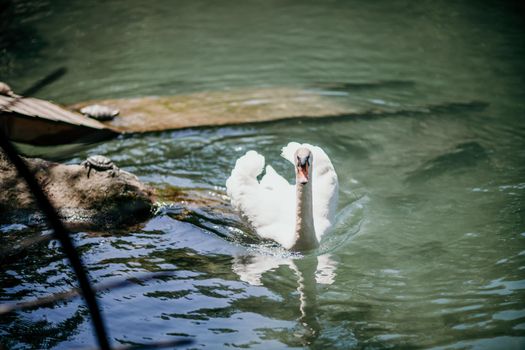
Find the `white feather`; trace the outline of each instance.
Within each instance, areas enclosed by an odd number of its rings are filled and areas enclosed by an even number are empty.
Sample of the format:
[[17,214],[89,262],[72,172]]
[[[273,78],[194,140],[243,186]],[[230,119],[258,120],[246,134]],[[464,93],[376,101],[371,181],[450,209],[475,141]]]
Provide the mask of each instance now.
[[[260,182],[256,179],[262,172],[265,160],[263,156],[254,151],[250,151],[238,159],[232,172],[226,183],[227,192],[234,206],[246,216],[260,237],[276,241],[284,247],[290,249],[297,239],[295,231],[296,223],[296,195],[295,184],[291,184],[268,165],[264,176]],[[307,144],[300,144],[296,142],[290,142],[287,146],[283,147],[281,155],[294,165],[294,152],[300,147],[306,147],[312,152],[313,158],[311,175],[313,187],[313,210],[315,231],[318,241],[333,225],[337,203],[338,187],[338,181],[336,172],[330,160],[326,154],[320,147]]]

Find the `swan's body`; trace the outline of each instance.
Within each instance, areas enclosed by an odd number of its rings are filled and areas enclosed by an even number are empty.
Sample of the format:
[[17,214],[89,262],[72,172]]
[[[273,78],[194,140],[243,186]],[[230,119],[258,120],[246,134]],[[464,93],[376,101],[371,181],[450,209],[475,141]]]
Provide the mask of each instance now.
[[321,148],[313,145],[292,142],[282,149],[282,156],[296,166],[296,184],[291,184],[274,170],[270,165],[266,166],[266,172],[260,182],[256,179],[263,171],[265,161],[263,156],[254,151],[250,151],[237,160],[236,164],[226,183],[227,192],[231,199],[233,205],[245,215],[253,226],[260,237],[273,240],[287,249],[300,250],[312,249],[318,246],[322,236],[330,229],[333,224],[337,202],[338,184],[337,175],[329,158]]

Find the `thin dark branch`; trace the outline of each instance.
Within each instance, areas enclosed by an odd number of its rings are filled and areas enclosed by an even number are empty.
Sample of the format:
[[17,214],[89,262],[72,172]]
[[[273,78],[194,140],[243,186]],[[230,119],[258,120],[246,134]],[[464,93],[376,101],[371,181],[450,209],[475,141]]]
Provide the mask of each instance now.
[[[12,312],[14,311],[50,305],[62,300],[68,300],[81,295],[81,290],[78,288],[74,288],[70,290],[53,294],[25,302],[16,303],[0,304],[0,315]],[[169,272],[164,272],[160,273],[153,273],[141,276],[134,277],[123,280],[103,283],[93,286],[94,291],[112,290],[122,288],[138,282],[143,282],[157,278],[170,276],[173,274]]]

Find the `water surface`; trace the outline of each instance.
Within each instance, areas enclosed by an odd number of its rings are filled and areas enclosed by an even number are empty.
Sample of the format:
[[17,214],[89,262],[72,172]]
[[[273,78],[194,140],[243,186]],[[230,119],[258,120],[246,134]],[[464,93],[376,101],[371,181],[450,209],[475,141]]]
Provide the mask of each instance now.
[[[383,113],[318,121],[295,120],[256,125],[165,132],[120,138],[66,155],[66,162],[79,162],[89,154],[106,154],[120,166],[159,188],[178,186],[217,200],[218,206],[184,215],[179,206],[162,206],[151,220],[129,232],[76,232],[73,236],[95,282],[105,282],[155,271],[172,272],[169,276],[98,294],[114,345],[178,338],[193,338],[195,347],[273,349],[291,348],[338,349],[426,348],[449,349],[519,349],[525,347],[525,214],[524,32],[522,6],[488,1],[469,5],[455,2],[357,2],[159,1],[146,5],[132,1],[113,1],[98,4],[36,1],[12,4],[6,25],[10,40],[3,38],[1,77],[19,91],[58,66],[67,66],[68,74],[38,96],[68,104],[89,99],[161,95],[241,88],[289,86],[314,90],[357,105],[412,112]],[[224,184],[237,157],[254,148],[291,181],[293,170],[279,156],[280,147],[293,140],[320,145],[330,156],[340,178],[339,215],[335,231],[326,236],[317,252],[305,256],[291,255],[253,239],[237,216],[219,211],[224,199]],[[80,299],[2,317],[0,324],[1,341],[9,348],[75,348],[95,345],[87,310]],[[16,263],[2,264],[0,298],[4,301],[26,300],[75,287],[75,279],[56,241],[39,245]],[[1,226],[4,244],[12,244],[36,229],[21,225]]]

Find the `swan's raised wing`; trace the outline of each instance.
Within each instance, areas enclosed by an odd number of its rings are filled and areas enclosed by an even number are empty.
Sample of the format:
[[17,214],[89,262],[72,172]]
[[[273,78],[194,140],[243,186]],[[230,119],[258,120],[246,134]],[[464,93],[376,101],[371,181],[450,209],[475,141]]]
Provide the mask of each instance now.
[[338,179],[334,168],[329,158],[326,154],[320,147],[308,144],[300,144],[296,142],[290,142],[287,146],[283,147],[281,155],[295,165],[294,155],[296,150],[300,147],[308,148],[312,152],[313,158],[312,168],[313,194],[313,206],[314,224],[317,237],[320,242],[321,236],[329,230],[334,223],[338,197]]
[[261,186],[262,186],[268,189],[277,191],[284,190],[288,190],[292,185],[289,184],[287,180],[277,173],[271,165],[266,166],[265,174],[260,182]]
[[266,170],[266,174],[259,183],[257,176],[261,174],[264,166],[264,157],[254,151],[250,151],[238,159],[234,168],[226,183],[227,192],[231,199],[233,205],[245,215],[260,237],[276,241],[286,248],[292,246],[294,241],[295,215],[294,217],[295,200],[293,187],[269,165]]

